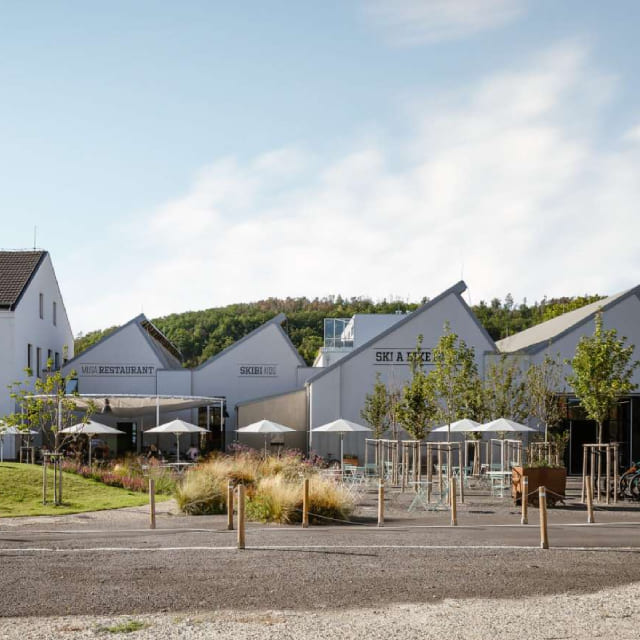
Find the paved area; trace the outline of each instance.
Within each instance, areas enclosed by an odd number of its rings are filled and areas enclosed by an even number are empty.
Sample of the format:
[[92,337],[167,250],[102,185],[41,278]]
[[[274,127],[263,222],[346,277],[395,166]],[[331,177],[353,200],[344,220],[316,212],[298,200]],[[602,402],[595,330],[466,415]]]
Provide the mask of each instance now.
[[341,638],[403,638],[529,638],[533,639],[610,637],[629,638],[637,636],[640,587],[640,505],[624,503],[597,508],[595,524],[588,524],[574,485],[565,506],[549,510],[550,550],[540,550],[539,511],[530,507],[528,525],[520,525],[520,510],[507,498],[501,500],[471,489],[458,509],[458,527],[450,527],[450,513],[444,508],[407,512],[413,493],[387,492],[385,526],[377,527],[376,490],[362,491],[353,524],[324,521],[305,530],[298,526],[247,525],[246,550],[236,549],[236,531],[227,531],[225,516],[184,517],[171,502],[158,504],[157,529],[150,531],[148,507],[56,517],[0,519],[0,639],[35,640],[114,637],[168,640],[175,638]]

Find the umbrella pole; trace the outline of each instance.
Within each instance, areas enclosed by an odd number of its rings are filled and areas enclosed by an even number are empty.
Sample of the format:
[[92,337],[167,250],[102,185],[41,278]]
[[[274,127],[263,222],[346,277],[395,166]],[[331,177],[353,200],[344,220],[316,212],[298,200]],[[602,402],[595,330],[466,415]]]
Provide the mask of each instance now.
[[341,473],[344,474],[344,465],[343,444],[343,439],[344,435],[341,431],[340,436],[340,457],[341,469]]
[[176,462],[180,463],[179,462],[179,433],[176,433],[177,443],[177,455]]
[[265,460],[267,456],[267,434],[265,434],[264,439],[264,448]]
[[88,459],[89,469],[91,469],[91,436],[89,433],[88,439],[89,437],[88,444]]

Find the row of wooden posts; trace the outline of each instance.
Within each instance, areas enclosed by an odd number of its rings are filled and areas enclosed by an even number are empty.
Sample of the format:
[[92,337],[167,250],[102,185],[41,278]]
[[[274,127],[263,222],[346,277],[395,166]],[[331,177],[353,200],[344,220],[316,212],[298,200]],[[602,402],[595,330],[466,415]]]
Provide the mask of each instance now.
[[[237,549],[245,549],[245,485],[238,485],[235,490],[237,494]],[[540,545],[542,549],[549,549],[547,508],[546,499],[546,487],[538,487],[540,530]],[[230,481],[227,488],[227,530],[234,530],[234,484]],[[309,528],[309,478],[303,478],[303,489],[302,528]],[[451,488],[449,496],[450,522],[451,526],[457,526],[456,485],[456,479],[454,476],[451,480]],[[525,475],[522,480],[521,525],[528,525],[528,479]],[[155,479],[149,478],[150,528],[156,529],[155,490]],[[586,493],[587,511],[588,515],[587,522],[594,523],[593,492],[592,484],[586,480],[584,487]],[[384,482],[380,481],[378,488],[378,527],[384,526],[384,509],[385,489]]]

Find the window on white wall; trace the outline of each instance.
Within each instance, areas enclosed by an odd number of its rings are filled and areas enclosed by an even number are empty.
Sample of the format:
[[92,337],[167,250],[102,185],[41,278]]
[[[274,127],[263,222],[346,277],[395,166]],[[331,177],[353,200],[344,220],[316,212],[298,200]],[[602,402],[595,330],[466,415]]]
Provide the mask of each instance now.
[[59,352],[55,352],[54,365],[54,370],[58,371],[60,368],[60,356]]
[[44,296],[41,292],[39,295],[39,315],[40,319],[44,319]]
[[27,347],[27,366],[31,371],[32,369],[32,344],[28,344]]
[[40,347],[36,347],[36,376],[40,378],[41,372],[41,351],[42,351]]
[[[53,352],[50,348],[47,353],[47,358],[46,369],[49,369],[50,367],[48,362],[53,360]],[[53,366],[53,363],[50,365]]]
[[56,326],[57,326],[57,304],[54,300],[52,307],[52,311],[53,325]]

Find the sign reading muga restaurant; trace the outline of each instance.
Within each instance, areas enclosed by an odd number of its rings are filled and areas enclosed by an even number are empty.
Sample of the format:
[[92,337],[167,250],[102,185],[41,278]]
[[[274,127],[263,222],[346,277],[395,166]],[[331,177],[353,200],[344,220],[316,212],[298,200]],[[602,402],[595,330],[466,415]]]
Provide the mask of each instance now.
[[[417,353],[415,348],[378,348],[373,350],[374,356],[374,365],[409,365],[413,355]],[[434,365],[432,349],[422,349],[420,353],[421,360],[424,365]]]
[[133,363],[125,363],[127,364],[117,363],[102,364],[96,363],[87,363],[81,365],[79,369],[79,375],[86,377],[111,377],[115,376],[136,377],[150,377],[155,376],[156,372],[155,365]]

